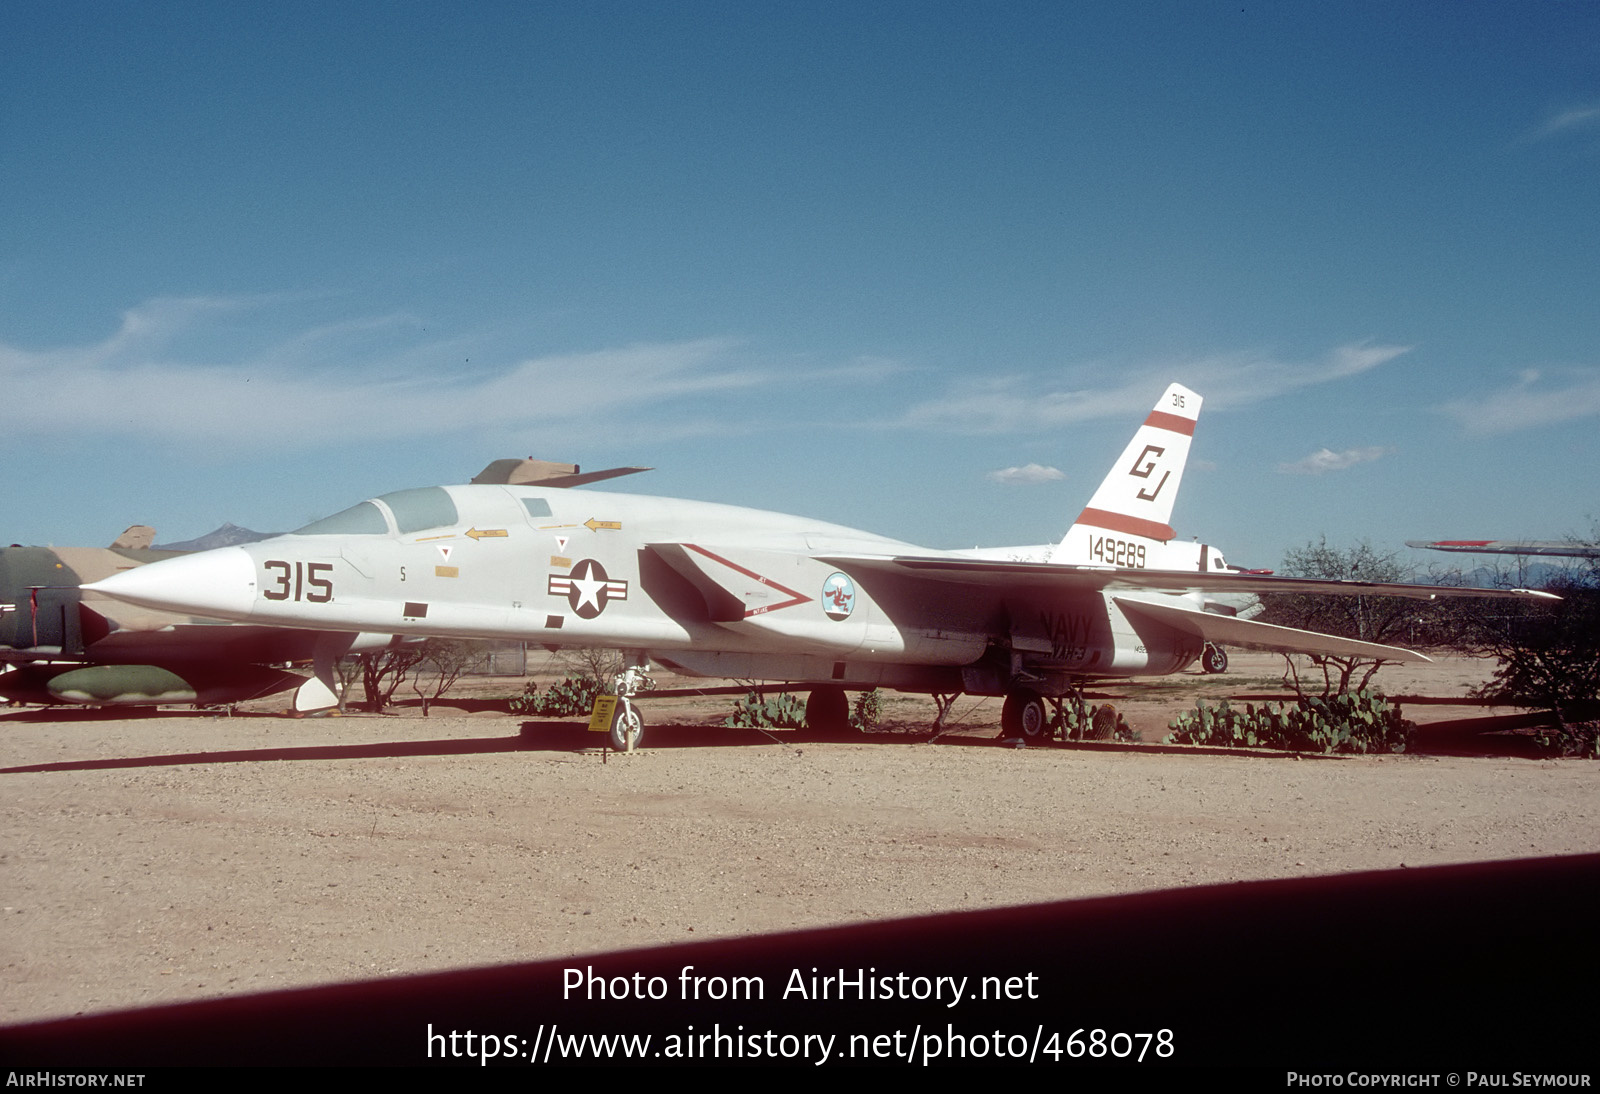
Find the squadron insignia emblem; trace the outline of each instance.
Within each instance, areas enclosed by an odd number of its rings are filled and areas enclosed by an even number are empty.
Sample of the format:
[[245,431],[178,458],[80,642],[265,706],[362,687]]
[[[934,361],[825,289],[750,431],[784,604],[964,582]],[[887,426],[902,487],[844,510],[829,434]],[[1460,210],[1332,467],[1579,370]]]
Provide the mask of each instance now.
[[843,572],[835,572],[826,579],[823,585],[821,601],[824,612],[833,620],[845,620],[853,613],[856,593],[852,580]]

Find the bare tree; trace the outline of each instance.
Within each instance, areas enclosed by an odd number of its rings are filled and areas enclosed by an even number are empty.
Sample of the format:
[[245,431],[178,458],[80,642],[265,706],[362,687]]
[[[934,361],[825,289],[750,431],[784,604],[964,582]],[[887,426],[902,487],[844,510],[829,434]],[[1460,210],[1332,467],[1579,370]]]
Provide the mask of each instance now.
[[360,665],[365,698],[364,705],[369,712],[380,713],[388,706],[394,693],[423,658],[424,654],[422,645],[418,643],[406,643],[356,655]]
[[[411,677],[411,687],[421,700],[423,717],[428,717],[431,703],[437,700],[456,683],[460,676],[485,657],[484,643],[460,640],[429,639],[422,645],[422,656]],[[424,689],[425,673],[431,684],[431,689]]]
[[355,684],[362,676],[362,663],[359,655],[343,656],[334,662],[334,671],[337,681],[338,710],[342,715],[347,709],[347,701]]
[[622,652],[614,649],[596,648],[567,648],[556,653],[555,660],[570,677],[586,680],[596,685],[601,692],[606,692],[611,686],[614,677],[621,669],[625,660]]
[[[1262,596],[1264,622],[1381,644],[1413,644],[1434,624],[1428,602],[1381,596],[1318,596],[1302,594],[1270,594]],[[1287,576],[1327,579],[1398,582],[1409,576],[1399,562],[1398,552],[1379,553],[1365,540],[1346,548],[1330,546],[1324,538],[1286,553],[1282,569]],[[1286,654],[1285,681],[1304,697],[1306,691],[1296,657],[1304,657],[1323,674],[1322,695],[1341,693],[1366,687],[1380,668],[1391,662],[1362,655]]]

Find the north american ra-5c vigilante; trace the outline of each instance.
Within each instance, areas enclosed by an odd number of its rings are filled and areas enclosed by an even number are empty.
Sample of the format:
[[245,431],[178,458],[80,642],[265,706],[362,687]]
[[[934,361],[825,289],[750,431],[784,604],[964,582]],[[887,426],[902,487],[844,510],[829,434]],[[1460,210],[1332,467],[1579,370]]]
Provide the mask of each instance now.
[[847,690],[886,688],[950,698],[960,693],[1005,697],[1001,720],[1007,733],[1040,738],[1052,730],[1046,701],[1070,694],[1085,678],[1160,675],[1185,669],[1209,643],[1283,651],[1363,655],[1398,661],[1427,659],[1408,650],[1254,622],[1236,615],[1228,600],[1270,591],[1411,596],[1535,594],[1270,577],[1235,572],[1206,544],[1176,541],[1170,521],[1202,399],[1177,383],[1167,389],[1061,542],[1049,545],[942,552],[802,517],[704,502],[570,489],[483,483],[402,490],[374,498],[276,539],[185,556],[110,576],[87,587],[138,605],[244,622],[314,630],[521,640],[549,647],[615,648],[627,652],[611,726],[613,744],[633,748],[644,725],[634,702],[652,663],[693,675],[792,682],[810,691],[806,715],[813,728],[837,728],[847,721]]

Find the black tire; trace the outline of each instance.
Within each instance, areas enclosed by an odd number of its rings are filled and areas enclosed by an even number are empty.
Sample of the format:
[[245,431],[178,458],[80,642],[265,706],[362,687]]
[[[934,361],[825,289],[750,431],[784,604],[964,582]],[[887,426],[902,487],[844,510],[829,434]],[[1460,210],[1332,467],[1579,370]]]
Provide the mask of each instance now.
[[812,688],[806,703],[805,717],[807,727],[811,732],[831,734],[846,732],[850,727],[848,698],[843,688],[831,685]]
[[1221,674],[1227,670],[1229,661],[1227,652],[1220,647],[1208,643],[1203,650],[1201,661],[1202,670],[1206,674]]
[[628,751],[630,736],[633,749],[642,748],[645,726],[641,715],[631,702],[619,700],[614,711],[610,732],[611,747],[618,751]]
[[1049,711],[1043,699],[1038,693],[1026,688],[1015,688],[1007,695],[1002,708],[1002,734],[1007,737],[1021,737],[1029,743],[1046,740],[1051,736],[1051,728]]

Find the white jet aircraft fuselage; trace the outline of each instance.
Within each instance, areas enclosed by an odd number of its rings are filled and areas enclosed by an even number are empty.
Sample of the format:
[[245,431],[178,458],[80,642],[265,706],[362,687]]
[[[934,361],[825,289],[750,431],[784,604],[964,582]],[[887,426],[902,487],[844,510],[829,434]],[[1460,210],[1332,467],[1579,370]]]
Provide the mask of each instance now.
[[1065,695],[1082,677],[1160,675],[1193,663],[1207,642],[1303,652],[1360,653],[1392,660],[1425,659],[1411,651],[1252,622],[1234,615],[1226,599],[1272,590],[1430,596],[1454,590],[1260,577],[1234,572],[1206,545],[1176,542],[1169,522],[1201,401],[1193,392],[1172,384],[1059,545],[941,552],[812,519],[711,503],[580,490],[498,485],[428,487],[382,495],[285,536],[172,560],[117,575],[93,587],[131,602],[247,622],[322,630],[522,640],[551,647],[600,647],[627,650],[636,669],[654,662],[697,675],[787,681],[808,685],[818,720],[839,721],[847,688],[881,687],[938,694],[1006,695],[1006,727],[1031,735],[1047,724],[1042,697]]

